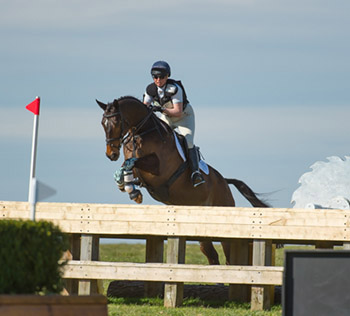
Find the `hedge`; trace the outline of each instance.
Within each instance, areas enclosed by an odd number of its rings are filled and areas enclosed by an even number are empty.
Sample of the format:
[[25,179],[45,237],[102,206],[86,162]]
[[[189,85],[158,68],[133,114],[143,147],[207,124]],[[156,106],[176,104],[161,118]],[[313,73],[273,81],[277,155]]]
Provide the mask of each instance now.
[[43,221],[1,220],[0,223],[0,238],[1,242],[0,251],[0,294],[38,294],[59,293],[63,288],[62,273],[62,267],[66,262],[59,263],[64,251],[68,250],[68,239],[67,235],[63,234],[58,227],[51,223]]

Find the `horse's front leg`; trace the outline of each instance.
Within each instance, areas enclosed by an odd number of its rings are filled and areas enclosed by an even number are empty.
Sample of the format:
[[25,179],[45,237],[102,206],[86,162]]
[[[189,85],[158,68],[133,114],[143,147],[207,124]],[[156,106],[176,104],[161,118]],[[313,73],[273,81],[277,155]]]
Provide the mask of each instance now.
[[218,254],[213,245],[212,241],[207,240],[205,241],[201,241],[200,244],[200,249],[202,252],[207,258],[210,265],[219,265],[219,259]]
[[125,160],[121,168],[115,172],[114,179],[117,184],[120,191],[128,193],[131,200],[135,200],[134,201],[139,204],[142,203],[143,198],[142,195],[141,191],[136,189],[136,185],[138,184],[138,180],[136,178],[134,171],[134,167],[135,163],[137,160],[137,158],[130,158],[126,160]]

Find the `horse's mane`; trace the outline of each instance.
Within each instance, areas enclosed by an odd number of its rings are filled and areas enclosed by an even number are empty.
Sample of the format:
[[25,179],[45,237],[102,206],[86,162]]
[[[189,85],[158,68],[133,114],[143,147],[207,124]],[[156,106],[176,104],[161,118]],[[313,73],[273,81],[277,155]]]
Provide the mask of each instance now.
[[122,96],[118,98],[117,101],[117,102],[122,101],[126,99],[131,99],[140,103],[144,105],[145,106],[146,106],[141,100],[133,96]]

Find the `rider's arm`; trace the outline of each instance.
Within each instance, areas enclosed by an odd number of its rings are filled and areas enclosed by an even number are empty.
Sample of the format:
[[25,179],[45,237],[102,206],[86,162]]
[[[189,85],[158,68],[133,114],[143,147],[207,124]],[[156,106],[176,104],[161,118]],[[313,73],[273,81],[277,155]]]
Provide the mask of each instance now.
[[173,108],[165,108],[163,109],[163,113],[171,117],[180,117],[182,115],[183,111],[183,103],[181,102],[177,103],[173,103]]
[[172,108],[164,108],[164,112],[163,113],[171,117],[181,117],[183,113],[183,92],[180,86],[176,85],[177,86],[177,90],[175,94],[171,97],[173,106]]
[[153,100],[154,99],[145,92],[144,96],[143,97],[143,103],[147,105],[147,106],[151,105],[151,104]]

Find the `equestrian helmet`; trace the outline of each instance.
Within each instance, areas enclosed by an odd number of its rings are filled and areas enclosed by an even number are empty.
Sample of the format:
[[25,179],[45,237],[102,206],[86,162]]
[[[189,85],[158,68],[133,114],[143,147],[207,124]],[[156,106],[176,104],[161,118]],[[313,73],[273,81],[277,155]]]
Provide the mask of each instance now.
[[164,61],[156,61],[152,66],[151,71],[151,75],[160,75],[165,76],[166,74],[169,78],[171,74],[171,70],[170,67],[168,63]]

